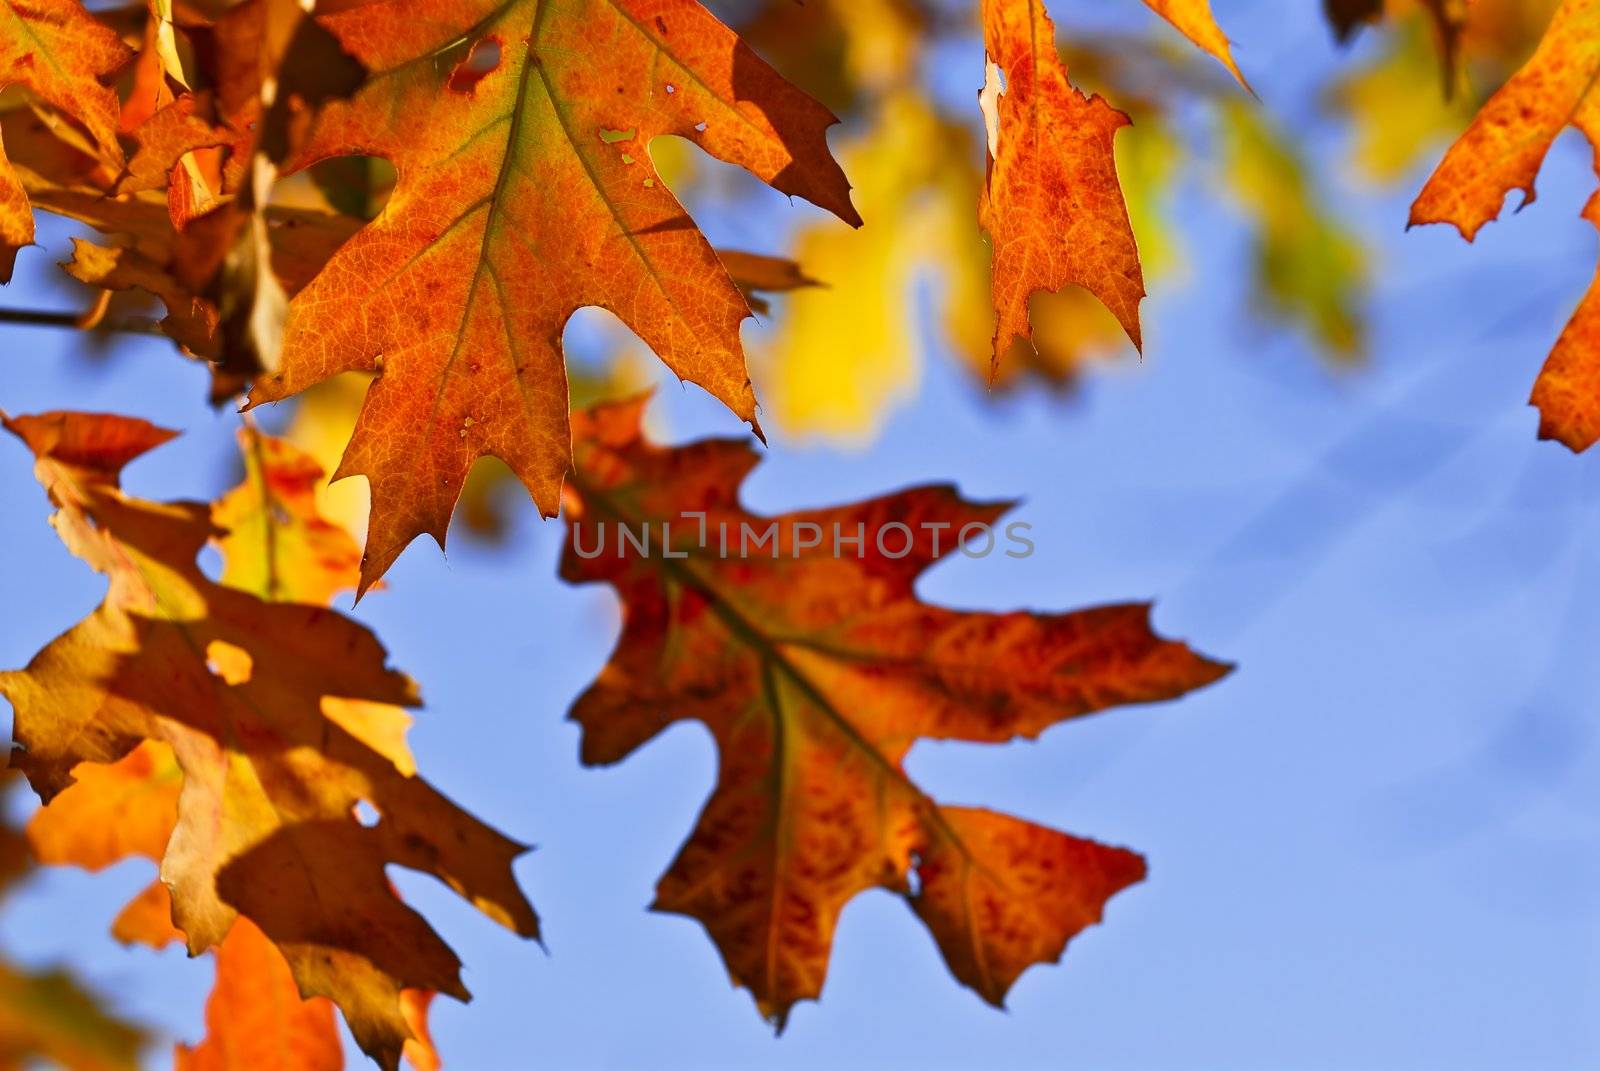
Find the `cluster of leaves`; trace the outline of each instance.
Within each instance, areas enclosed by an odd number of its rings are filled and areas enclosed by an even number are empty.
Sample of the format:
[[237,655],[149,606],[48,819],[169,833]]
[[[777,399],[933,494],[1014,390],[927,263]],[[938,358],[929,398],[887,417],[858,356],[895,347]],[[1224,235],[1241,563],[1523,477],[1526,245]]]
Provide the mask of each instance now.
[[[696,0],[245,0],[241,3],[160,0],[93,15],[74,0],[0,0],[0,88],[17,87],[0,108],[0,274],[32,240],[35,208],[86,224],[66,271],[96,292],[83,326],[133,326],[115,308],[133,290],[162,302],[161,331],[210,369],[213,401],[246,395],[245,408],[300,397],[325,460],[243,425],[244,483],[214,504],[149,502],[122,491],[121,470],[173,434],[131,417],[58,412],[3,421],[31,454],[65,545],[108,580],[104,603],[0,684],[15,713],[13,762],[44,802],[26,831],[38,860],[95,869],[130,856],[157,861],[160,877],[112,923],[121,941],[216,953],[206,1041],[178,1052],[180,1067],[342,1066],[333,1007],[380,1065],[437,1066],[425,1016],[434,993],[467,999],[456,956],[384,876],[390,863],[432,875],[513,933],[535,938],[539,922],[511,873],[522,848],[422,780],[404,738],[418,693],[366,628],[329,605],[345,589],[365,595],[418,534],[443,542],[478,459],[496,457],[545,515],[567,515],[566,580],[611,584],[625,608],[618,650],[574,708],[585,763],[618,762],[676,720],[704,721],[720,748],[717,789],[657,891],[657,907],[698,918],[763,1014],[781,1026],[794,1003],[820,994],[840,910],[866,888],[897,891],[931,932],[954,976],[996,1005],[1027,966],[1051,960],[1145,869],[1141,857],[1011,816],[935,802],[907,777],[901,761],[919,738],[1002,743],[1111,706],[1170,699],[1217,680],[1227,668],[1153,633],[1143,604],[1056,614],[954,612],[920,602],[912,583],[957,544],[941,534],[994,523],[1006,509],[933,485],[827,510],[757,519],[739,505],[739,487],[757,456],[742,439],[663,447],[642,434],[642,398],[571,410],[572,399],[614,395],[617,375],[569,378],[562,333],[578,308],[607,309],[680,378],[705,388],[760,434],[740,324],[780,292],[775,413],[792,424],[854,431],[894,387],[895,368],[841,369],[864,348],[904,354],[898,292],[930,251],[949,265],[948,333],[989,382],[1067,382],[1113,331],[1138,346],[1147,261],[1163,262],[1153,205],[1179,151],[1168,113],[1186,92],[1214,100],[1221,158],[1256,218],[1260,286],[1336,353],[1360,349],[1361,254],[1330,220],[1298,152],[1259,112],[1207,0],[1144,0],[1238,85],[1145,43],[1058,40],[1040,0],[980,0],[971,10],[893,0],[755,3],[723,23]],[[1528,191],[1550,141],[1570,121],[1595,139],[1588,95],[1600,57],[1600,0],[1564,0],[1531,62],[1490,99],[1417,200],[1414,222],[1454,221],[1469,238],[1515,186]],[[668,186],[653,140],[671,134],[842,220],[798,228],[792,257],[712,248]],[[1581,450],[1600,436],[1600,328],[1592,295],[1560,341],[1536,393],[1548,433]],[[1412,12],[1436,39],[1448,90],[1516,54],[1479,24],[1526,5],[1427,0]],[[0,1053],[39,1054],[71,1066],[125,1066],[138,1035],[87,1015],[105,1055],[79,1058],[47,1035],[9,1025],[42,981],[1,968]],[[930,97],[920,75],[941,37],[970,33],[974,16],[988,59],[977,109],[960,119]],[[1388,79],[1414,76],[1416,50],[1392,53],[1344,86],[1338,103],[1358,116]],[[770,555],[727,557],[704,535],[763,522],[773,531]],[[1409,135],[1369,134],[1362,156],[1375,172],[1400,172]],[[325,505],[327,470],[366,479],[371,510]],[[838,110],[856,133],[843,150],[868,229],[826,138]],[[1340,35],[1382,15],[1382,4],[1329,2]],[[598,557],[582,549],[624,528],[646,537]],[[1152,133],[1118,156],[1129,113]],[[850,554],[802,534],[856,532]],[[214,580],[197,563],[210,544],[225,562]],[[1085,95],[1068,79],[1069,66],[1108,95]],[[909,534],[903,553],[885,549],[890,528]]]

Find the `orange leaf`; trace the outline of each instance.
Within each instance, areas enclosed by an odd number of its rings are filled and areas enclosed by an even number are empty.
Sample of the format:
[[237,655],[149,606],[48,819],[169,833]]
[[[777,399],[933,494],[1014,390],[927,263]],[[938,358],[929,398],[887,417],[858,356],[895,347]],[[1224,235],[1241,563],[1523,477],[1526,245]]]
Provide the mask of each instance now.
[[739,504],[739,485],[758,459],[745,442],[712,439],[669,450],[642,438],[639,400],[578,414],[564,579],[609,582],[622,597],[625,625],[611,660],[573,708],[587,765],[618,762],[677,720],[700,719],[714,735],[721,755],[719,781],[695,829],[658,886],[654,908],[698,918],[716,942],[734,979],[781,1028],[793,1004],[821,992],[838,915],[854,895],[877,886],[900,893],[929,926],[955,976],[995,1005],[1029,964],[1056,960],[1070,937],[1099,919],[1106,899],[1144,874],[1141,857],[1000,814],[937,804],[908,779],[901,761],[918,738],[1001,743],[1110,706],[1171,698],[1220,678],[1227,669],[1151,632],[1147,605],[1122,605],[1064,614],[958,612],[920,603],[912,588],[920,572],[999,519],[1008,506],[967,502],[948,487],[922,487],[858,504],[768,518],[751,516]]
[[174,1071],[342,1071],[344,1060],[331,1005],[324,999],[302,1000],[285,958],[258,928],[245,919],[239,919],[216,950],[216,979],[206,1006],[207,1037],[198,1047],[177,1046]]
[[1243,87],[1249,89],[1248,84],[1233,58],[1229,41],[1216,22],[1211,10],[1211,0],[1144,0],[1149,7],[1168,21],[1197,46],[1220,61]]
[[983,98],[989,123],[989,170],[980,201],[980,223],[991,239],[994,298],[998,315],[994,346],[995,364],[1017,339],[1032,340],[1027,301],[1035,291],[1058,291],[1069,285],[1083,285],[1108,307],[1137,347],[1141,341],[1138,309],[1145,292],[1137,249],[1116,172],[1113,148],[1114,136],[1129,120],[1099,97],[1086,97],[1071,86],[1055,45],[1054,28],[1041,0],[983,0],[984,38],[991,66]]
[[[1600,0],[1564,0],[1533,57],[1485,104],[1462,137],[1452,146],[1412,206],[1410,224],[1452,223],[1469,242],[1486,223],[1499,216],[1506,194],[1521,189],[1524,206],[1535,198],[1535,180],[1552,143],[1568,124],[1576,126],[1600,153],[1600,95],[1594,92],[1600,72]],[[1541,412],[1540,437],[1557,439],[1574,451],[1586,450],[1600,438],[1600,281],[1598,277],[1558,340],[1534,388],[1531,401]],[[1584,209],[1584,218],[1600,227],[1600,194],[1593,196]]]
[[[172,434],[130,418],[59,413],[4,421],[37,456],[36,472],[59,510],[54,524],[69,548],[108,577],[111,590],[99,609],[36,656],[26,671],[0,673],[0,691],[14,706],[18,765],[47,803],[70,787],[81,763],[114,763],[148,740],[170,746],[183,775],[175,827],[162,855],[162,879],[172,891],[173,919],[194,954],[221,943],[242,914],[258,925],[286,956],[301,991],[338,1002],[363,1048],[391,1069],[411,1032],[401,994],[408,988],[433,989],[466,999],[457,959],[422,917],[398,900],[383,869],[393,863],[434,874],[491,917],[525,935],[537,934],[537,920],[511,876],[510,863],[524,849],[452,805],[427,784],[397,768],[390,728],[355,711],[347,716],[354,728],[324,712],[323,703],[336,698],[393,706],[415,704],[415,685],[384,665],[384,652],[367,630],[322,606],[273,602],[209,581],[194,563],[197,553],[216,532],[206,505],[163,505],[129,497],[117,487],[121,467]],[[364,827],[353,811],[365,799],[380,813],[378,824]]]
[[52,865],[76,865],[95,872],[134,855],[158,861],[163,857],[176,819],[182,775],[170,746],[153,740],[144,742],[113,764],[86,764],[74,771],[74,782],[45,807],[35,812],[27,826],[27,836],[38,862]]
[[[171,897],[165,885],[158,880],[152,882],[126,904],[113,921],[111,931],[114,938],[125,945],[139,944],[159,950],[172,943],[186,943],[185,935],[173,925]],[[57,801],[65,798],[75,789],[68,789]]]
[[[41,100],[81,122],[107,161],[120,168],[124,156],[116,138],[119,107],[117,96],[104,82],[125,64],[132,54],[116,35],[85,12],[78,0],[0,0],[0,90],[15,84],[28,88]],[[32,210],[21,182],[0,149],[0,282],[10,282],[17,249],[33,243]]]
[[612,310],[681,377],[702,385],[753,425],[756,413],[738,332],[749,307],[708,244],[658,177],[647,150],[657,134],[679,134],[769,183],[857,223],[842,173],[827,152],[825,132],[835,117],[774,72],[694,0],[583,0],[557,5],[525,0],[390,0],[331,15],[324,22],[374,77],[349,103],[330,106],[297,163],[354,153],[387,157],[398,168],[398,183],[383,213],[345,245],[290,306],[280,371],[256,381],[251,404],[282,399],[343,371],[378,371],[336,478],[364,474],[372,487],[372,511],[362,585],[368,587],[414,537],[426,531],[441,543],[469,468],[480,455],[500,457],[522,480],[543,512],[553,515],[570,458],[568,396],[560,336],[571,313],[588,304]]
[[288,443],[247,428],[239,432],[240,449],[245,461],[245,483],[219,500],[211,517],[227,534],[218,541],[225,562],[222,583],[274,600],[327,605],[337,593],[356,586],[361,552],[349,532],[318,515],[315,496],[325,474],[313,458]]

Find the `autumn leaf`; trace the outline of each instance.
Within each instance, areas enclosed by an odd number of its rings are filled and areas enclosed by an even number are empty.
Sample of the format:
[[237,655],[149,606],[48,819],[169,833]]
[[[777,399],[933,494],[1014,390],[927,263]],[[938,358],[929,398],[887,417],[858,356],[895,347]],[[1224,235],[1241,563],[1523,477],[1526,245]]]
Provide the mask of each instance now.
[[[421,917],[396,897],[383,871],[390,863],[432,873],[495,920],[525,935],[536,935],[537,921],[511,876],[510,863],[524,849],[461,811],[369,740],[388,733],[359,731],[374,703],[385,709],[417,702],[414,683],[384,666],[384,652],[362,627],[320,606],[272,602],[209,581],[194,560],[216,532],[208,507],[191,503],[157,504],[125,496],[118,487],[120,468],[172,435],[133,418],[56,413],[5,422],[36,456],[36,473],[58,509],[54,524],[71,550],[109,578],[110,590],[99,610],[36,655],[27,670],[0,674],[0,690],[15,710],[16,763],[47,803],[70,786],[80,763],[113,763],[149,740],[170,746],[184,775],[174,830],[162,856],[161,877],[172,893],[173,919],[193,955],[222,942],[240,914],[257,924],[287,958],[303,996],[325,995],[341,1007],[359,1043],[385,1067],[395,1067],[409,1031],[400,996],[403,989],[431,989],[467,999],[456,957]],[[381,815],[376,826],[363,826],[353,810],[364,799]],[[329,698],[358,704],[347,716],[323,712]]]
[[64,971],[27,972],[0,962],[0,1068],[36,1067],[40,1062],[74,1071],[134,1071],[139,1067],[138,1050],[144,1042],[143,1034],[106,1014],[95,999]]
[[218,540],[224,563],[222,583],[271,600],[326,605],[340,592],[354,587],[359,577],[359,548],[345,529],[320,515],[315,495],[326,473],[313,458],[280,439],[245,428],[238,436],[245,465],[245,481],[218,501],[212,520],[227,533]]
[[1194,44],[1220,61],[1243,87],[1248,88],[1248,84],[1233,58],[1229,41],[1214,19],[1210,0],[1144,0],[1150,8],[1169,22]]
[[[73,240],[73,257],[62,265],[70,276],[87,285],[113,291],[141,290],[160,299],[168,312],[158,326],[187,353],[211,363],[213,374],[211,401],[216,405],[240,393],[242,381],[236,342],[230,340],[228,319],[230,281],[214,253],[237,241],[238,219],[222,212],[210,213],[194,220],[182,231],[169,231],[137,217],[131,203],[118,210],[105,229],[134,236],[134,242],[107,247],[79,237]],[[264,228],[274,288],[291,295],[299,291],[339,245],[352,234],[359,221],[332,213],[270,206],[258,214]],[[61,205],[51,199],[56,210],[94,224],[99,217],[92,201]]]
[[[1414,6],[1419,7],[1426,13],[1433,26],[1443,84],[1443,95],[1448,99],[1455,95],[1460,72],[1460,56],[1463,36],[1466,31],[1473,0],[1415,0]],[[1325,13],[1340,43],[1347,43],[1359,28],[1383,20],[1385,13],[1384,0],[1324,0]],[[1536,2],[1540,0],[1513,0],[1518,4]]]
[[1240,102],[1228,102],[1219,107],[1218,126],[1222,188],[1251,222],[1255,289],[1270,313],[1303,326],[1321,350],[1338,363],[1358,362],[1365,354],[1366,257],[1360,241],[1346,230],[1325,201],[1306,162],[1300,158],[1291,139],[1257,110]]
[[216,980],[206,1006],[207,1037],[197,1047],[178,1046],[174,1064],[175,1071],[250,1071],[292,1067],[301,1071],[340,1071],[345,1064],[331,1005],[322,1000],[302,1001],[288,967],[278,950],[248,919],[239,919],[216,950]]
[[[224,532],[215,539],[223,559],[222,583],[273,600],[324,603],[357,583],[359,550],[351,536],[318,514],[314,493],[324,474],[312,459],[281,440],[246,427],[238,435],[246,469],[244,482],[217,501],[211,516]],[[331,1004],[322,998],[302,1001],[287,962],[255,925],[241,917],[214,950],[217,974],[207,1012],[208,1036],[195,1050],[179,1046],[179,1069],[342,1068],[343,1058]],[[170,746],[148,740],[113,765],[83,764],[74,769],[75,782],[32,816],[26,832],[39,861],[97,870],[133,855],[161,861],[176,820],[183,775]],[[416,766],[403,737],[411,718],[400,708],[324,697],[323,712],[390,759],[402,773],[413,774]],[[116,917],[111,931],[118,940],[158,948],[185,938],[172,924],[172,902],[165,886],[158,881],[146,888]],[[428,1071],[440,1063],[426,1034],[427,993],[405,989],[399,1010],[415,1035],[405,1041],[405,1057],[420,1071]]]
[[[949,487],[923,487],[853,505],[763,519],[742,510],[738,487],[758,458],[741,440],[709,440],[670,450],[642,438],[638,400],[578,415],[564,579],[609,582],[622,598],[625,624],[612,659],[573,707],[586,765],[617,763],[675,721],[697,718],[709,727],[722,755],[718,783],[693,833],[658,886],[654,908],[696,918],[706,926],[737,983],[751,990],[762,1013],[781,1026],[794,1003],[820,993],[839,912],[858,893],[878,886],[900,893],[929,927],[954,975],[995,1005],[1029,964],[1056,960],[1069,938],[1100,918],[1105,900],[1145,874],[1141,857],[990,811],[936,804],[909,780],[900,763],[918,738],[1000,743],[1114,705],[1171,698],[1220,678],[1226,669],[1150,632],[1147,605],[1123,605],[1058,615],[959,612],[922,604],[912,590],[919,574],[1009,507],[964,501]],[[660,540],[642,554],[620,529]]]
[[1112,140],[1129,120],[1099,97],[1087,97],[1072,87],[1055,47],[1054,27],[1040,0],[982,0],[984,38],[991,68],[982,98],[989,127],[989,167],[979,207],[980,223],[991,239],[994,299],[998,316],[994,345],[995,364],[1016,340],[1031,340],[1027,303],[1035,291],[1058,291],[1070,284],[1082,285],[1108,307],[1137,347],[1141,342],[1138,307],[1146,293],[1137,250],[1116,172]]
[[[119,105],[116,94],[106,83],[133,55],[114,33],[91,17],[77,0],[0,0],[0,89],[15,85],[27,88],[40,100],[80,122],[103,157],[114,166],[120,166],[124,156],[116,138]],[[33,220],[25,189],[0,150],[0,282],[10,282],[17,250],[33,243]]]
[[1324,12],[1340,43],[1348,42],[1361,27],[1379,21],[1384,15],[1384,0],[1323,0]]
[[[111,1013],[103,1001],[62,970],[29,970],[0,959],[0,1068],[13,1069],[52,1066],[75,1071],[132,1071],[139,1067],[139,1054],[147,1039],[141,1030]],[[9,822],[0,821],[0,896],[7,895],[33,868],[27,838]],[[11,790],[20,784],[20,778],[8,768],[0,768],[0,800],[10,804]]]
[[[1439,28],[1430,15],[1413,4],[1410,18],[1402,17],[1403,8],[1396,11],[1382,52],[1335,81],[1328,96],[1334,111],[1350,121],[1357,139],[1351,154],[1359,174],[1368,181],[1386,185],[1406,177],[1418,162],[1450,144],[1469,123],[1484,99],[1526,61],[1548,26],[1560,0],[1474,0],[1460,33],[1458,62],[1463,93],[1439,94]],[[1405,108],[1394,107],[1395,100],[1408,101]]]
[[132,856],[159,862],[165,853],[177,816],[183,775],[170,745],[147,739],[113,764],[84,764],[73,771],[74,782],[30,818],[26,833],[35,858],[46,865],[72,865],[96,872]]
[[[1600,0],[1564,0],[1532,58],[1485,104],[1462,137],[1451,147],[1411,207],[1411,225],[1450,222],[1470,242],[1485,224],[1499,216],[1506,193],[1521,189],[1524,206],[1534,199],[1537,174],[1555,138],[1571,123],[1600,151],[1600,97],[1593,91],[1600,72]],[[1530,400],[1541,412],[1540,438],[1557,439],[1574,451],[1586,451],[1600,436],[1600,281],[1599,277],[1560,336],[1536,383]],[[1583,217],[1600,227],[1600,193],[1587,202]]]
[[[1347,117],[1353,128],[1355,140],[1349,155],[1359,175],[1370,182],[1386,185],[1402,180],[1421,159],[1449,141],[1470,119],[1474,111],[1461,94],[1449,99],[1437,92],[1437,51],[1428,31],[1418,20],[1409,20],[1392,31],[1383,53],[1364,67],[1351,71],[1334,85],[1328,99],[1333,109]],[[1407,100],[1406,108],[1394,108],[1395,100]]]
[[[765,407],[779,427],[794,434],[859,439],[912,390],[918,365],[917,337],[908,307],[914,270],[931,258],[931,244],[938,235],[923,195],[936,172],[963,143],[958,132],[943,128],[926,104],[911,93],[893,93],[876,108],[865,131],[841,145],[841,155],[856,184],[855,196],[873,224],[855,231],[819,223],[802,227],[793,240],[794,256],[828,285],[791,295],[769,341],[756,351],[763,378]],[[982,272],[982,257],[969,199],[959,209],[973,238],[969,248]],[[947,145],[950,151],[933,153],[922,151],[927,144]]]
[[807,275],[800,264],[789,258],[737,250],[719,249],[717,255],[754,312],[765,315],[771,309],[766,296],[824,285]]
[[364,474],[371,485],[372,507],[362,584],[369,587],[411,540],[426,531],[441,543],[472,461],[490,454],[508,463],[545,514],[553,514],[571,455],[561,331],[573,311],[589,304],[612,310],[682,378],[700,384],[751,423],[756,416],[738,333],[749,307],[708,244],[657,177],[647,150],[657,134],[679,134],[783,191],[805,197],[856,224],[843,175],[827,152],[825,133],[834,116],[778,76],[694,0],[591,0],[558,6],[522,0],[445,4],[437,0],[392,0],[331,15],[324,23],[374,77],[351,102],[330,106],[297,164],[354,153],[391,159],[400,176],[384,212],[342,248],[290,308],[281,370],[256,382],[250,403],[279,400],[344,371],[379,372],[336,478]]

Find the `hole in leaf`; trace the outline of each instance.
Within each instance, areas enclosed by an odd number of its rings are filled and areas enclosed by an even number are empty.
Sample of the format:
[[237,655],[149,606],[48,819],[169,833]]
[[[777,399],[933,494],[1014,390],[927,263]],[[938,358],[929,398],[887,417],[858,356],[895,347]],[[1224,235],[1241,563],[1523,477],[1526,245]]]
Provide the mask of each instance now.
[[381,813],[368,801],[364,799],[358,801],[353,809],[353,813],[356,819],[363,827],[370,828],[376,827],[381,820]]
[[602,128],[599,132],[600,139],[607,144],[614,144],[631,140],[636,136],[636,131],[632,129],[624,130],[615,130]]
[[202,573],[209,579],[215,582],[219,582],[223,571],[223,561],[221,553],[215,545],[208,542],[198,555],[198,565]]
[[989,156],[997,159],[1000,138],[999,99],[1006,91],[1006,83],[1004,71],[991,60],[987,60],[985,82],[978,96],[980,109],[983,115],[987,137]]
[[230,685],[241,685],[249,682],[253,671],[253,659],[243,648],[218,640],[210,643],[206,649],[207,667],[211,673]]
[[472,93],[479,82],[499,67],[502,59],[502,49],[500,39],[491,35],[474,42],[465,58],[453,69],[447,83],[447,89],[459,93]]

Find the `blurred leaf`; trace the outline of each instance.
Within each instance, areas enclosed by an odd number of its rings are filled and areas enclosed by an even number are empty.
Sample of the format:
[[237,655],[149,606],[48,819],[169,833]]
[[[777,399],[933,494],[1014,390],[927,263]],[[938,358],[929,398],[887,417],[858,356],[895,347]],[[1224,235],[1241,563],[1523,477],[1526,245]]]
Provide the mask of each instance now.
[[892,94],[881,105],[868,132],[841,145],[839,156],[855,182],[855,201],[874,224],[852,232],[823,223],[801,229],[791,246],[794,259],[827,286],[796,291],[785,298],[770,346],[757,346],[763,394],[772,422],[794,434],[858,439],[873,433],[897,401],[914,390],[917,365],[915,313],[909,301],[915,267],[931,254],[927,240],[924,194],[942,156],[924,151],[927,145],[941,140],[942,126],[928,107],[914,92]]
[[1366,252],[1329,209],[1292,144],[1256,108],[1238,101],[1221,104],[1218,117],[1222,154],[1222,184],[1252,223],[1255,268],[1252,279],[1255,294],[1266,309],[1299,325],[1334,359],[1347,362],[1362,357],[1365,345]]
[[138,1055],[146,1040],[142,1032],[105,1012],[98,1001],[65,972],[53,970],[28,972],[0,961],[0,1067],[21,1069],[36,1066],[40,1062],[70,1071],[134,1071],[140,1066]]
[[1329,97],[1333,106],[1346,115],[1356,130],[1352,162],[1357,173],[1371,182],[1387,184],[1399,181],[1470,117],[1471,107],[1460,93],[1449,98],[1439,93],[1435,46],[1420,20],[1406,20],[1391,33],[1378,59],[1335,82]]

